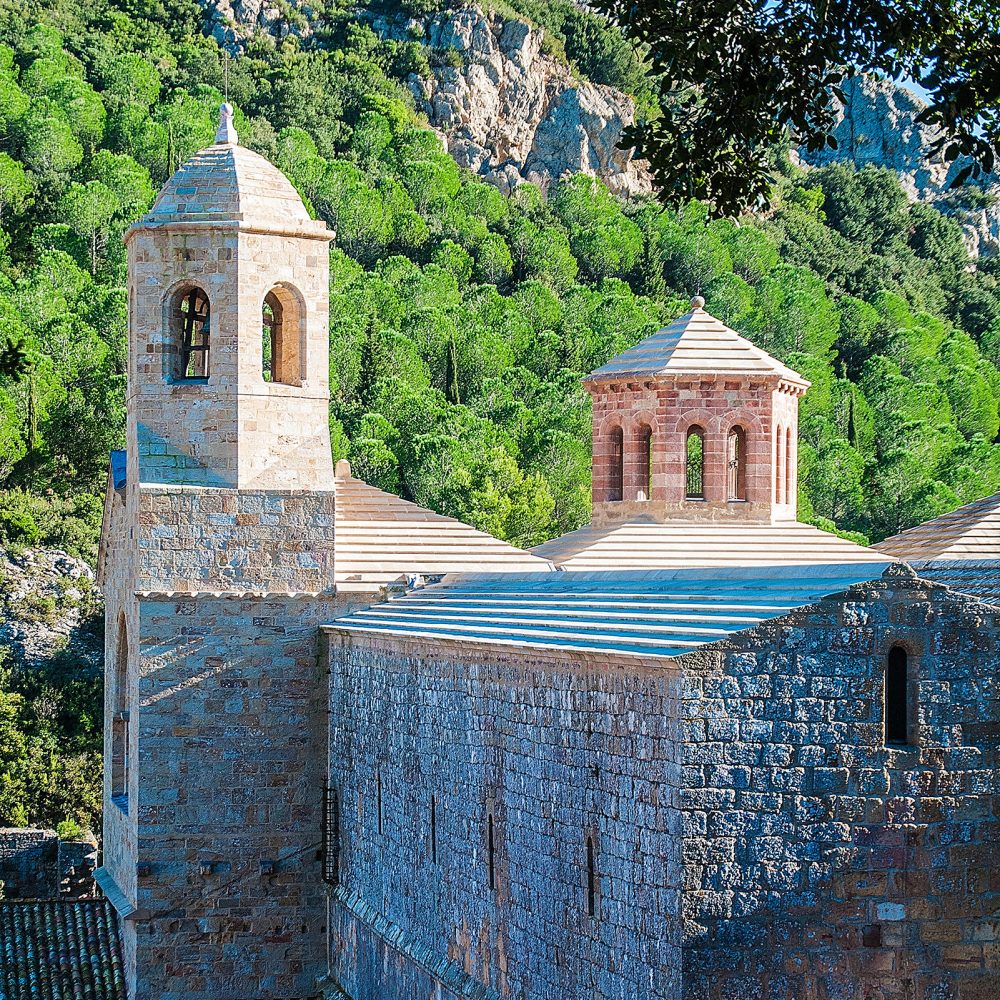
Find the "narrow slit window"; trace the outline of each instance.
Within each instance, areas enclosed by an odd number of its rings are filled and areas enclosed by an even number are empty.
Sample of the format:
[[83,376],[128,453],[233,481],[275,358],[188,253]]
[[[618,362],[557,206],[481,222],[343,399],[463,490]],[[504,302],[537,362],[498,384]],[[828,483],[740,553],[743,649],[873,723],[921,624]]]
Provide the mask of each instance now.
[[624,442],[623,431],[621,427],[617,427],[611,430],[611,447],[608,486],[608,501],[619,501],[623,500],[624,474]]
[[437,816],[436,797],[432,794],[430,804],[430,835],[431,859],[433,863],[437,863]]
[[588,835],[586,841],[587,863],[587,907],[588,915],[593,918],[596,914],[597,898],[596,858],[593,837]]
[[746,497],[746,434],[742,427],[736,426],[729,431],[727,443],[727,499],[731,501],[744,501]]
[[379,770],[376,775],[376,796],[377,818],[377,831],[379,835],[383,835],[383,793],[381,772]]
[[647,500],[651,498],[652,469],[652,444],[653,440],[652,429],[646,425],[639,429],[638,438],[638,480],[636,486],[636,498],[640,500]]
[[907,653],[901,646],[894,646],[889,652],[886,665],[884,702],[885,720],[885,742],[889,744],[904,745],[909,743],[908,708],[908,694],[909,686]]
[[487,833],[488,869],[489,887],[491,891],[496,891],[496,870],[494,817],[492,813],[488,814]]
[[686,441],[686,499],[704,499],[704,433],[701,427],[695,426],[688,430]]
[[180,340],[179,368],[176,374],[181,379],[207,378],[209,374],[210,346],[210,308],[208,298],[200,288],[194,288],[184,293],[178,304]]
[[112,719],[111,778],[111,796],[115,799],[124,799],[128,792],[129,764],[129,717],[127,691],[128,669],[128,649],[127,626],[124,612],[119,615],[114,678],[114,711]]
[[340,802],[338,792],[328,786],[325,790],[323,842],[323,875],[324,881],[331,885],[337,885],[339,881],[340,827]]

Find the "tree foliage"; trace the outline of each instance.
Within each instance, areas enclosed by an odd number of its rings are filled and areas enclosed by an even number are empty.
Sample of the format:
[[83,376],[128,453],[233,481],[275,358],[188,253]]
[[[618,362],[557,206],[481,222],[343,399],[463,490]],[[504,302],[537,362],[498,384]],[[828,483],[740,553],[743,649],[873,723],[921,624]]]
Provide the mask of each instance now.
[[927,152],[942,154],[949,163],[962,154],[972,160],[955,175],[959,185],[975,170],[992,171],[1000,141],[1000,12],[994,2],[951,0],[929,3],[924,0],[799,0],[771,3],[724,0],[641,0],[637,3],[600,0],[592,6],[622,27],[627,37],[642,48],[658,83],[661,117],[632,127],[626,137],[650,163],[668,201],[679,205],[691,198],[703,199],[721,216],[764,206],[771,198],[773,151],[787,133],[811,151],[836,144],[831,134],[836,120],[834,98],[844,99],[839,85],[857,73],[871,73],[894,80],[907,76],[924,86],[930,103],[919,119],[942,130]]

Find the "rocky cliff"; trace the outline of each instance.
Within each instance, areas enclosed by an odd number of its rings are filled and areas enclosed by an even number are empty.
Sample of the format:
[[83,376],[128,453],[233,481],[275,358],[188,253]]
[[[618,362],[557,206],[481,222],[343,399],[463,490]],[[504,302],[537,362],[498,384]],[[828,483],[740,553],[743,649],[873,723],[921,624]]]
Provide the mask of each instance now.
[[16,666],[34,667],[58,652],[67,651],[83,665],[97,667],[103,660],[101,601],[91,568],[84,562],[57,550],[29,550],[16,553],[0,550],[0,662],[9,657]]
[[[600,177],[613,191],[627,195],[652,191],[651,177],[630,151],[617,148],[624,128],[635,120],[632,100],[616,90],[579,79],[564,62],[544,51],[544,31],[517,20],[486,12],[476,6],[464,6],[417,20],[402,16],[370,15],[365,18],[380,37],[395,41],[421,41],[436,58],[429,77],[412,74],[406,81],[418,109],[441,135],[455,160],[508,191],[526,179],[544,186],[566,174],[584,172]],[[215,39],[236,53],[252,33],[261,30],[280,38],[291,32],[305,37],[311,33],[312,9],[302,1],[294,6],[271,0],[202,0]]]
[[449,150],[458,162],[509,190],[524,179],[544,186],[564,175],[581,172],[598,176],[616,193],[638,194],[652,191],[651,177],[630,150],[618,148],[623,129],[635,120],[632,100],[610,87],[593,84],[574,76],[565,63],[543,51],[543,30],[471,6],[437,14],[423,22],[377,17],[370,22],[379,35],[399,41],[421,36],[434,53],[457,53],[455,64],[435,67],[430,77],[411,76],[407,81],[419,109],[444,136]]
[[[415,20],[402,16],[362,15],[383,39],[422,42],[433,55],[430,76],[411,75],[406,81],[418,108],[441,135],[454,159],[507,190],[526,179],[545,186],[567,173],[584,172],[600,177],[615,193],[640,194],[652,191],[651,176],[631,152],[618,147],[624,127],[634,121],[634,106],[626,94],[580,79],[564,62],[545,51],[543,30],[470,4]],[[963,199],[948,194],[947,183],[964,162],[927,158],[925,151],[935,132],[915,120],[925,105],[910,91],[887,81],[865,78],[848,82],[835,133],[839,148],[801,156],[802,161],[818,166],[838,159],[885,166],[897,171],[911,198],[932,203],[961,222],[972,254],[1000,253],[1000,177],[978,180],[984,194]],[[257,29],[281,38],[290,32],[308,36],[314,14],[305,0],[200,0],[211,20],[216,38],[234,51]]]
[[838,121],[834,134],[839,146],[816,153],[800,153],[803,160],[816,166],[839,160],[849,160],[860,166],[871,164],[888,167],[896,171],[911,198],[933,204],[962,222],[970,250],[974,255],[1000,252],[1000,178],[994,175],[974,181],[986,196],[973,200],[949,197],[948,184],[967,161],[960,158],[948,165],[939,157],[927,158],[926,149],[939,133],[916,120],[926,105],[914,93],[889,81],[866,77],[849,81],[844,89],[846,100],[838,109]]

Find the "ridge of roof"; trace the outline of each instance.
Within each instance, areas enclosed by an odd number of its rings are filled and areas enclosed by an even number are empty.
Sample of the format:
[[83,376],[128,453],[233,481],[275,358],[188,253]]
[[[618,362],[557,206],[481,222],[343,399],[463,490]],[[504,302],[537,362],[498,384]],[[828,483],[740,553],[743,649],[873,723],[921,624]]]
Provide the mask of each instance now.
[[752,567],[841,563],[885,563],[894,561],[894,557],[797,521],[777,522],[759,522],[695,521],[681,518],[659,521],[647,516],[640,516],[626,521],[601,527],[588,525],[535,547],[531,551],[566,570],[667,569],[724,567],[748,569]]
[[1000,491],[967,504],[901,532],[873,546],[878,551],[909,561],[942,559],[957,560],[1000,560]]
[[354,477],[347,462],[337,463],[335,482],[335,531],[336,543],[335,570],[338,589],[374,589],[405,577],[421,576],[432,577],[489,571],[525,573],[551,573],[556,569],[551,562],[449,516],[442,515],[380,489]]
[[628,377],[678,375],[772,375],[805,390],[811,384],[800,375],[728,327],[702,308],[695,308],[618,355],[586,377],[584,382]]

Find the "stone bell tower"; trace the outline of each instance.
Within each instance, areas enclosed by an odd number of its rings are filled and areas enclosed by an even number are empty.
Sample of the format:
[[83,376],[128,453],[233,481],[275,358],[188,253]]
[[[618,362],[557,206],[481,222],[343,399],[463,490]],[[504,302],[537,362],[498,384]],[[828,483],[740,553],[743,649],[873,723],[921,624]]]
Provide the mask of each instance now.
[[596,527],[644,516],[660,521],[682,519],[704,521],[765,522],[795,521],[797,501],[797,436],[798,400],[810,383],[720,322],[704,310],[705,299],[694,297],[691,311],[592,373],[583,381],[593,400],[593,523]]
[[328,243],[334,236],[323,223],[311,220],[292,184],[264,158],[238,144],[229,106],[225,104],[216,144],[193,155],[167,183],[152,208],[125,236],[129,252],[130,304],[129,455],[141,464],[142,482],[247,488],[328,488],[333,473],[329,445]]
[[230,107],[224,104],[216,143],[194,155],[167,183],[150,212],[129,230],[129,351],[127,456],[113,463],[102,537],[101,575],[106,601],[105,847],[99,880],[123,918],[123,943],[128,1000],[303,1000],[314,996],[324,961],[325,900],[318,857],[325,768],[325,680],[318,666],[318,625],[333,615],[334,482],[328,430],[328,243],[333,234],[310,217],[289,181],[262,157],[238,145]]

